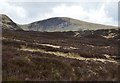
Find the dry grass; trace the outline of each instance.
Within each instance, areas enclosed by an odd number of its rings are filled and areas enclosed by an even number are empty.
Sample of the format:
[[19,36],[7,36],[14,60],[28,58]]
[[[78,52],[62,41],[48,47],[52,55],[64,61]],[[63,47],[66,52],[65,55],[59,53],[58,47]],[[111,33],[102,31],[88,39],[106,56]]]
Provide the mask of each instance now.
[[[119,80],[118,65],[119,67],[119,59],[116,60],[113,56],[119,58],[117,49],[117,38],[109,39],[99,37],[99,35],[103,34],[104,31],[95,31],[94,33],[100,34],[96,37],[92,38],[94,36],[89,34],[85,36],[83,34],[82,37],[74,37],[74,32],[57,32],[53,33],[43,32],[31,32],[15,31],[11,31],[3,30],[3,39],[2,37],[3,45],[2,49],[3,55],[3,62],[2,66],[3,70],[3,81],[27,81],[25,80],[32,81],[44,81],[57,80],[80,81],[101,81],[99,80],[106,81],[114,81]],[[72,48],[70,50],[70,47],[74,47]],[[73,48],[77,48],[78,49],[73,49]],[[60,48],[57,47],[60,46]]]

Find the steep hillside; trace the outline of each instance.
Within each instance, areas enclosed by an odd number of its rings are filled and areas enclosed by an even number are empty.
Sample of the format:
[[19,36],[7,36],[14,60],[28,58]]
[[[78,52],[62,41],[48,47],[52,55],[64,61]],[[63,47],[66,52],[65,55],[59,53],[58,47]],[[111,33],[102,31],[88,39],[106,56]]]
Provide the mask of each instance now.
[[89,30],[104,29],[109,29],[116,28],[118,27],[109,26],[98,24],[91,23],[82,21],[75,19],[64,17],[53,17],[55,18],[51,18],[39,21],[34,22],[27,25],[21,25],[21,28],[25,29],[23,30],[38,31],[72,31],[87,30],[85,29]]
[[17,30],[23,30],[15,23],[7,16],[3,14],[0,14],[0,18],[1,22],[0,20],[0,26],[2,26],[2,29]]

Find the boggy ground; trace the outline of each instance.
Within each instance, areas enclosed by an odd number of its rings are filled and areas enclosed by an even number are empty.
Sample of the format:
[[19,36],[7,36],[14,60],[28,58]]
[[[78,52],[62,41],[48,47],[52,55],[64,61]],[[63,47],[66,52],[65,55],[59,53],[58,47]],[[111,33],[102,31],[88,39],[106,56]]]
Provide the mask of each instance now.
[[23,31],[3,30],[2,45],[2,57],[3,63],[2,61],[3,75],[3,81],[61,81],[91,81],[115,81],[119,80],[119,64],[120,66],[119,59],[120,59],[119,54],[119,44],[118,46],[119,40],[119,34],[118,30],[111,29],[109,30],[86,31],[82,31],[56,32],[41,32]]

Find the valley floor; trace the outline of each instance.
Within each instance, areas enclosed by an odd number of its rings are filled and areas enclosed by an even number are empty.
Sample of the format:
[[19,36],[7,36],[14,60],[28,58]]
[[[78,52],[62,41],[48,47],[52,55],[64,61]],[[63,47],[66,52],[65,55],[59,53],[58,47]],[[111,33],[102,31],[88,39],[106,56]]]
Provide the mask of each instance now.
[[[119,49],[118,44],[119,40],[118,36],[119,36],[118,32],[115,30],[102,30],[87,32],[89,31],[83,32],[77,31],[71,32],[73,31],[65,32],[39,32],[21,31],[3,30],[2,45],[3,59],[2,57],[3,63],[2,62],[3,74],[3,81],[54,81],[67,81],[65,80],[72,81],[118,81],[120,76],[119,75],[119,67],[120,63],[119,58],[120,60],[119,53]],[[105,32],[104,34],[102,33]]]

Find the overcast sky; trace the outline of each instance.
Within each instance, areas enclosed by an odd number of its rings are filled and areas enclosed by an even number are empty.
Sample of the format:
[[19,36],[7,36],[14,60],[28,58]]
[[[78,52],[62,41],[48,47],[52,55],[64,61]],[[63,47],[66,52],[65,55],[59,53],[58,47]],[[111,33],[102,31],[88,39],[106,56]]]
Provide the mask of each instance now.
[[[45,19],[53,17],[68,17],[77,19],[89,22],[97,23],[101,24],[112,25],[117,25],[118,23],[118,0],[89,0],[89,3],[88,0],[67,0],[69,1],[61,0],[34,0],[34,3],[33,0],[16,0],[18,1],[12,0],[13,1],[7,0],[1,0],[0,3],[0,13],[8,15],[13,21],[19,24],[23,24],[30,23],[36,21]],[[101,2],[98,2],[99,1]]]

